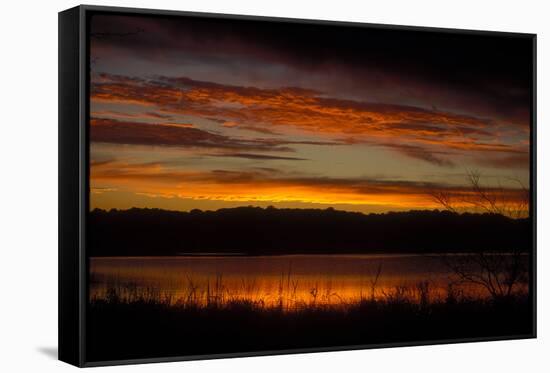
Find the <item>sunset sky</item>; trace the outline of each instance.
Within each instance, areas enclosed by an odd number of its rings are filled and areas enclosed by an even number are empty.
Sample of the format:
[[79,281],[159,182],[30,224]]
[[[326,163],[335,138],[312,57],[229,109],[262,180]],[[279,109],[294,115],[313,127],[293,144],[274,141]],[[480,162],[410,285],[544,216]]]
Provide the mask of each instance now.
[[337,27],[247,21],[96,15],[91,19],[90,50],[91,83],[90,104],[91,208],[157,207],[174,210],[211,209],[246,205],[311,208],[333,208],[365,212],[382,212],[438,207],[429,195],[434,189],[466,194],[468,169],[479,171],[486,187],[503,187],[511,200],[518,196],[520,184],[529,186],[529,152],[531,39]]

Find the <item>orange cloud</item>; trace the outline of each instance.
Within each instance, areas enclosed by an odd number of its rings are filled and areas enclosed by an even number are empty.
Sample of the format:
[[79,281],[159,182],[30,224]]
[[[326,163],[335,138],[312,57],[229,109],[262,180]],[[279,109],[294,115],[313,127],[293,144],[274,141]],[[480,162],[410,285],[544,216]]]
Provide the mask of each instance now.
[[[224,85],[181,78],[161,78],[150,80],[103,74],[94,79],[91,95],[92,102],[129,103],[157,107],[161,112],[192,115],[208,119],[213,117],[223,121],[223,125],[267,133],[273,132],[273,128],[292,128],[312,134],[334,138],[352,137],[354,141],[370,143],[391,142],[396,150],[406,155],[441,165],[451,164],[442,150],[460,152],[469,151],[511,153],[526,153],[528,146],[522,143],[500,142],[501,134],[496,132],[497,125],[488,119],[410,106],[362,102],[325,97],[319,92],[298,88],[264,89]],[[424,147],[424,154],[419,157],[419,153],[398,148],[399,143]]]

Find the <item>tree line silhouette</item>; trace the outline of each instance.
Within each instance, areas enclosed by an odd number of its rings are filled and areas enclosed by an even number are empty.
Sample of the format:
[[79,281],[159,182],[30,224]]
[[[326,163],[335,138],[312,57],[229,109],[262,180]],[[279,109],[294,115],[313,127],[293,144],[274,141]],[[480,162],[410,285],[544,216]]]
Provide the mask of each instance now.
[[328,209],[278,209],[273,207],[263,208],[249,206],[208,211],[194,210],[187,212],[133,208],[126,210],[92,210],[88,217],[88,255],[93,256],[131,256],[178,255],[186,253],[209,253],[261,255],[369,253],[401,253],[496,252],[529,252],[531,236],[529,219],[514,219],[498,214],[458,213],[447,211],[429,210],[375,214],[366,214]]

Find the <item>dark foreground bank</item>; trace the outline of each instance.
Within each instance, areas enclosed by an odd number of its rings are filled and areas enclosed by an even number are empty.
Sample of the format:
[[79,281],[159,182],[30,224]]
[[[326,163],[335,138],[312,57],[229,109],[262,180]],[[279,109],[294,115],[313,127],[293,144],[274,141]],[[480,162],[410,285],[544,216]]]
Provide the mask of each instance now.
[[246,301],[229,302],[223,306],[202,307],[185,305],[173,305],[160,301],[144,301],[122,302],[112,299],[94,300],[88,305],[87,350],[87,361],[96,361],[212,354],[252,352],[406,342],[417,342],[466,338],[478,338],[528,336],[532,333],[532,309],[530,300],[525,296],[515,296],[507,299],[497,300],[448,299],[433,303],[412,302],[404,300],[363,301],[344,307],[308,307],[298,310],[286,310],[276,307],[268,308]]

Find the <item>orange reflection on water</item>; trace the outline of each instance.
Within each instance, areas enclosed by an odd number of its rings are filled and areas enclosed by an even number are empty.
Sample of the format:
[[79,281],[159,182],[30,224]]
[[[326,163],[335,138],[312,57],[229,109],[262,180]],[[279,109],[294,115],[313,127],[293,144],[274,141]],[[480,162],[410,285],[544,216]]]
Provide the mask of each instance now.
[[244,301],[267,307],[279,306],[288,309],[325,305],[343,306],[367,299],[404,300],[417,302],[422,299],[430,301],[442,301],[451,295],[478,298],[488,298],[489,294],[483,286],[472,284],[456,284],[457,278],[438,256],[402,255],[290,255],[286,256],[233,256],[124,257],[102,258],[90,258],[90,299],[104,299],[115,294],[121,301],[146,300],[159,300],[171,303],[189,304],[197,306],[218,305],[234,301]]

